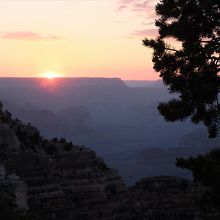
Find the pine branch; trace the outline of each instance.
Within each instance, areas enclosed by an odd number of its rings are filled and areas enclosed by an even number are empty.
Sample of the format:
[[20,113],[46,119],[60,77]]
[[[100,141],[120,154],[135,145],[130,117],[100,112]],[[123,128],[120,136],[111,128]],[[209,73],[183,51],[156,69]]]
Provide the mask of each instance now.
[[173,51],[176,52],[180,52],[178,50],[171,48],[166,48],[165,46],[165,50]]

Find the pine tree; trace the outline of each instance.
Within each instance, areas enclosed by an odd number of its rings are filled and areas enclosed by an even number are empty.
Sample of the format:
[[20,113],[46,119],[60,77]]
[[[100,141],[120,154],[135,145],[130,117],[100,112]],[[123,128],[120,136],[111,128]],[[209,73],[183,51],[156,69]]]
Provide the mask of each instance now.
[[[220,71],[220,0],[162,0],[156,6],[156,11],[158,18],[155,23],[159,30],[159,36],[156,40],[150,39],[144,39],[143,42],[144,45],[153,49],[153,57],[154,69],[158,72],[171,93],[177,93],[179,97],[168,102],[159,104],[158,109],[167,121],[185,120],[186,118],[191,117],[192,122],[197,123],[202,122],[208,127],[209,138],[216,137],[220,128],[220,106],[218,102],[218,96],[220,84],[219,69]],[[178,44],[171,45],[167,43],[167,39],[175,40]]]

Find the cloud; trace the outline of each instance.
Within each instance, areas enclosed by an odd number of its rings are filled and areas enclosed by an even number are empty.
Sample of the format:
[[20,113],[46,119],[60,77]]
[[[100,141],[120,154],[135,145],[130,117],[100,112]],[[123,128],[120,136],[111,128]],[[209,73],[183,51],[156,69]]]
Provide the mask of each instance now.
[[129,36],[130,38],[135,37],[145,37],[156,38],[158,35],[158,30],[156,29],[145,29],[143,30],[137,30],[129,34]]
[[122,4],[123,5],[119,5],[118,7],[118,11],[121,11],[127,8],[127,6]]
[[20,40],[37,41],[51,41],[61,39],[55,35],[43,35],[39,33],[31,32],[19,31],[17,32],[2,32],[0,33],[0,37],[1,39],[16,40]]
[[145,11],[149,12],[150,10],[150,12],[154,11],[155,6],[158,1],[159,0],[118,0],[118,10],[123,10],[128,9],[132,11],[141,11],[141,12]]
[[155,7],[159,0],[117,0],[118,5],[118,11],[123,12],[127,12],[134,13],[134,14],[138,19],[143,21],[139,23],[143,26],[142,30],[137,30],[132,32],[125,37],[127,38],[142,37],[146,37],[155,38],[158,36],[158,32],[154,25],[157,18],[155,11]]
[[124,11],[135,13],[135,14],[137,17],[141,17],[147,21],[147,22],[152,24],[155,20],[157,18],[155,10],[155,7],[159,1],[160,0],[117,0],[118,5],[117,6],[117,10],[121,12],[126,12]]

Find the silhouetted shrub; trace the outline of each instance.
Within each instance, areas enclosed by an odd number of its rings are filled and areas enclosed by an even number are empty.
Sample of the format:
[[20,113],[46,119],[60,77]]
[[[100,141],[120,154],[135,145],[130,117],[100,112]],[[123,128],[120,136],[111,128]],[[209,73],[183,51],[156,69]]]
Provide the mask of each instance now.
[[58,142],[58,138],[54,138],[53,137],[52,142],[57,143]]
[[56,147],[56,146],[53,145],[53,144],[49,144],[44,147],[44,148],[47,154],[49,155],[53,155],[57,153],[58,151]]
[[204,194],[202,199],[207,200],[208,197],[211,201],[212,201],[213,205],[217,207],[220,211],[220,149],[216,149],[205,155],[200,155],[195,158],[191,157],[187,159],[181,158],[177,158],[176,165],[184,169],[188,169],[192,171],[193,177],[195,182],[197,182],[202,183],[206,188],[207,186],[207,190]]
[[66,139],[65,138],[61,138],[60,141],[60,143],[66,143]]
[[72,147],[72,143],[71,142],[69,143],[65,143],[63,146],[63,150],[66,151],[70,151]]

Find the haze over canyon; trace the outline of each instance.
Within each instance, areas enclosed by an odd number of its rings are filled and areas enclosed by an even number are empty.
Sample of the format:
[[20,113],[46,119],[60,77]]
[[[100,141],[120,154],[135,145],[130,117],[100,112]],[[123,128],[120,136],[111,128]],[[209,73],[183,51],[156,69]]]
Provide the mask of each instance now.
[[96,151],[96,153],[104,159],[108,166],[118,169],[121,174],[128,185],[134,184],[138,180],[145,176],[171,175],[191,178],[190,172],[175,167],[175,160],[177,156],[182,156],[186,157],[206,152],[218,145],[219,138],[212,140],[208,139],[206,132],[206,128],[202,126],[195,126],[189,121],[177,123],[167,123],[157,110],[157,103],[169,100],[172,96],[167,91],[161,81],[123,81],[118,78],[56,78],[52,79],[42,78],[0,78],[0,98],[7,109],[16,117],[27,123],[30,123],[38,128],[43,136],[47,138],[65,138],[75,144],[89,147]]

